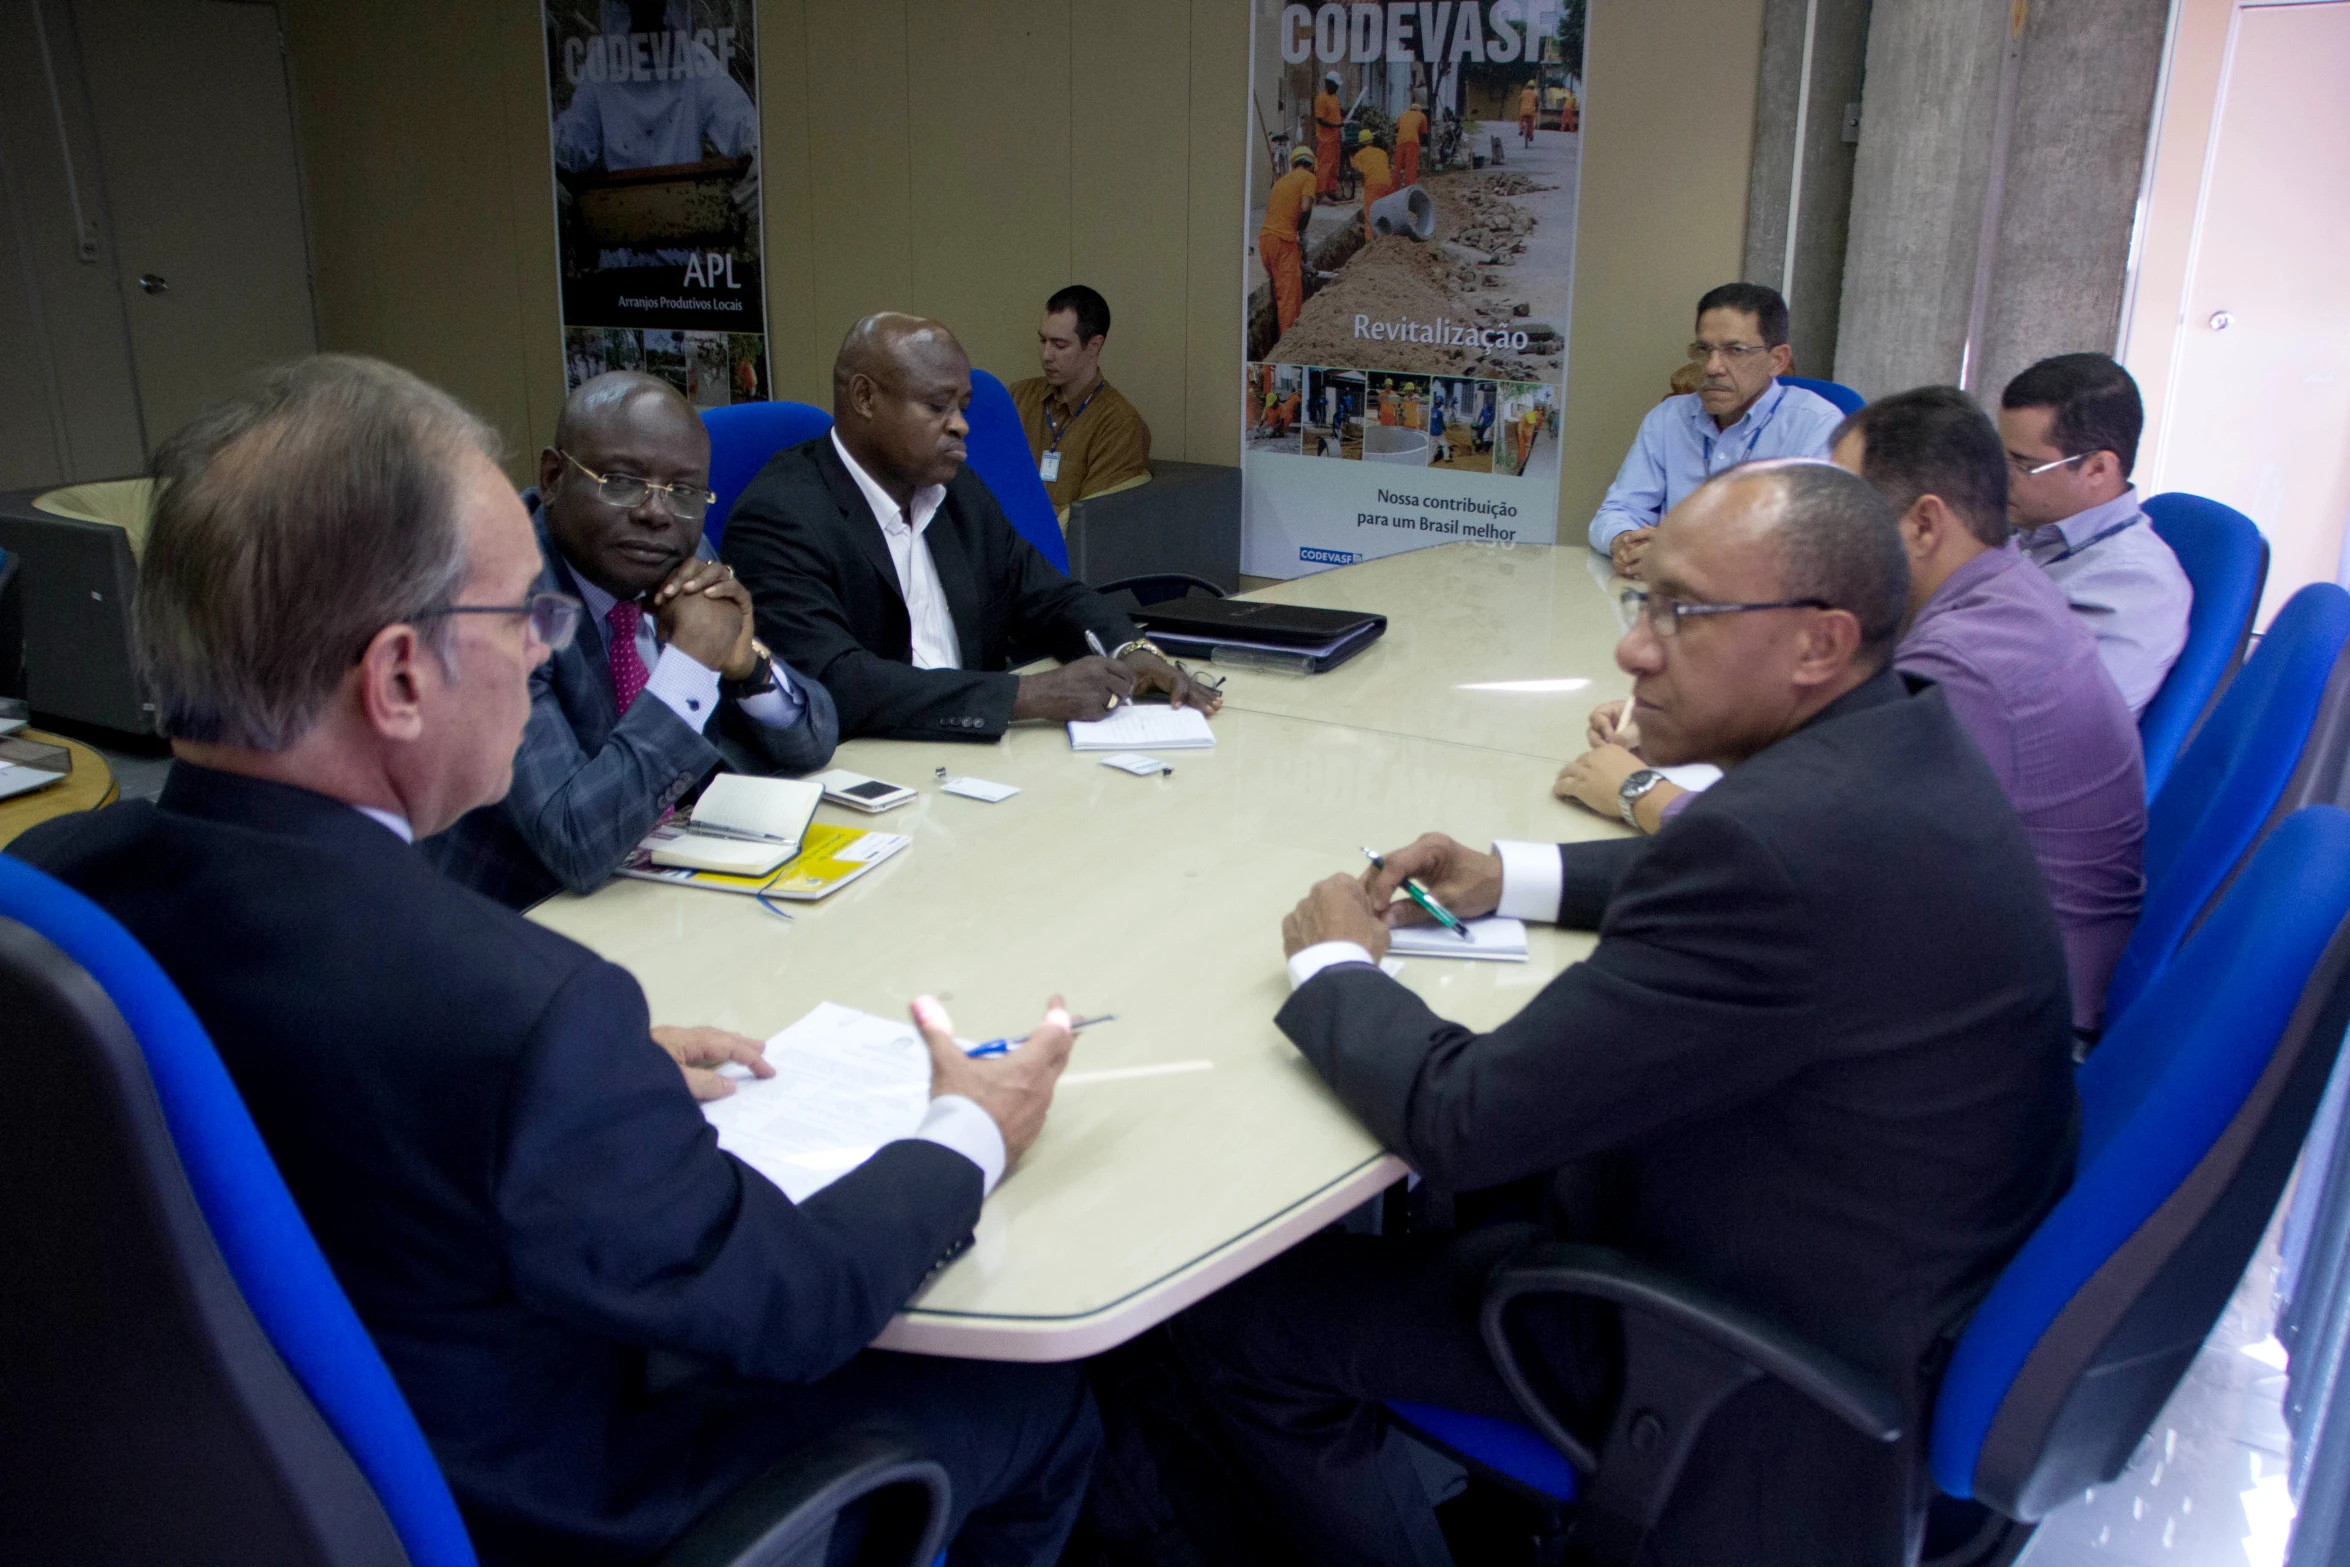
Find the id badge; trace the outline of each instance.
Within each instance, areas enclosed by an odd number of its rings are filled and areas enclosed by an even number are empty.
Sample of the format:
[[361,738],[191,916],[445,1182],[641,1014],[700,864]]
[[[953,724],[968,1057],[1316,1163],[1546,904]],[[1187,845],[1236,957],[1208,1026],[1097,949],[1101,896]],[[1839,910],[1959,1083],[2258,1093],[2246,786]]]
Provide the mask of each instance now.
[[1041,480],[1049,484],[1057,480],[1061,464],[1061,455],[1056,448],[1044,453],[1040,460],[1039,471]]

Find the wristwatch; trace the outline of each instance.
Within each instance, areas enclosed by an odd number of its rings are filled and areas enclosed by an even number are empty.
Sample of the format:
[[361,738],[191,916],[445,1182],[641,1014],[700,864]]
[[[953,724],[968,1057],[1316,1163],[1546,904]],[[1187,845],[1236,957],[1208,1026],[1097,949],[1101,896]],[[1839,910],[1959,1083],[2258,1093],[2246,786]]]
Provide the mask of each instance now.
[[1635,830],[1640,830],[1635,814],[1636,802],[1666,780],[1662,773],[1652,768],[1641,768],[1628,775],[1618,787],[1619,814],[1624,823]]
[[1137,651],[1146,651],[1164,660],[1166,656],[1161,648],[1144,637],[1137,637],[1119,646],[1111,655],[1113,661],[1122,661],[1131,653]]
[[724,679],[721,684],[723,695],[731,700],[740,701],[777,689],[773,665],[773,655],[762,642],[754,637],[751,646],[758,663],[752,675],[740,680]]

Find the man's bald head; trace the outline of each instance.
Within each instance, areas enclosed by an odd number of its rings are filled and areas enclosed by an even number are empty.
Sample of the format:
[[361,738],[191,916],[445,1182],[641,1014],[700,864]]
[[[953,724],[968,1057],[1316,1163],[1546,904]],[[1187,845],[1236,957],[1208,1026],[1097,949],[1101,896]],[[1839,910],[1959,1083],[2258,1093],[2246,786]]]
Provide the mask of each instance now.
[[942,323],[911,315],[885,311],[857,321],[843,340],[834,365],[834,429],[852,457],[903,506],[921,487],[948,482],[964,463],[968,425],[962,416],[970,401],[970,364],[962,346]]
[[698,421],[686,399],[670,382],[644,372],[615,370],[592,377],[570,392],[559,414],[555,437],[556,447],[575,451],[577,446],[592,439],[591,433],[626,417],[630,406],[640,399],[653,399],[674,420]]

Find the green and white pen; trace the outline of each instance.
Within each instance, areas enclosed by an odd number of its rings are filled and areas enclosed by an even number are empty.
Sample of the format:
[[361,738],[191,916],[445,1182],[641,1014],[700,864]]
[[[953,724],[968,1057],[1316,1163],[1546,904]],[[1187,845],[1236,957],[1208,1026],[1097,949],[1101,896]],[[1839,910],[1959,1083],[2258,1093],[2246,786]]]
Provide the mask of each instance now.
[[[1437,901],[1413,878],[1405,878],[1401,889],[1424,911],[1439,924],[1464,940],[1472,941],[1476,940],[1460,921]],[[1367,847],[1362,850],[1375,868],[1385,870],[1384,857]]]

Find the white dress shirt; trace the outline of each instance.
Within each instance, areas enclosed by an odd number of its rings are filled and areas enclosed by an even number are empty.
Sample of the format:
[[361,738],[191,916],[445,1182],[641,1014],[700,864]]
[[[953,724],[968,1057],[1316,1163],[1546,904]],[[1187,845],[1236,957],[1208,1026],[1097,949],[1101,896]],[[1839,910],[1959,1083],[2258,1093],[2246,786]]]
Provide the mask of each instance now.
[[[636,628],[636,649],[649,674],[643,691],[657,698],[699,734],[703,732],[716,709],[720,693],[720,674],[673,646],[660,646],[653,612],[641,613]],[[773,663],[774,688],[738,703],[745,715],[767,728],[788,729],[799,722],[806,702],[780,663]],[[610,636],[609,615],[617,600],[573,567],[573,576],[601,638]]]
[[2161,688],[2187,637],[2194,590],[2174,554],[2145,515],[2133,486],[2112,500],[2021,535],[2022,550],[2046,571],[2096,638],[2099,655],[2134,716],[2140,715]]
[[834,431],[829,439],[865,498],[887,543],[910,622],[912,665],[918,669],[961,669],[959,638],[924,534],[944,500],[945,485],[929,485],[915,492],[907,512],[856,462]]
[[[1492,851],[1502,859],[1502,889],[1494,915],[1541,923],[1555,923],[1563,893],[1563,865],[1556,844],[1496,840]],[[1328,967],[1351,963],[1372,964],[1370,951],[1352,941],[1334,940],[1314,944],[1289,957],[1288,966],[1294,991]]]
[[1696,392],[1668,397],[1650,410],[1587,532],[1592,550],[1606,555],[1615,537],[1627,531],[1655,526],[1664,514],[1711,477],[1748,460],[1789,457],[1827,457],[1829,437],[1844,417],[1837,406],[1807,389],[1777,382],[1725,430],[1717,426]]
[[[969,1159],[983,1175],[983,1195],[991,1194],[1001,1179],[1007,1165],[1007,1149],[997,1124],[977,1103],[962,1095],[948,1094],[934,1097],[913,1137],[939,1144]],[[394,812],[374,807],[356,805],[352,808],[411,844],[414,834],[409,820]]]

